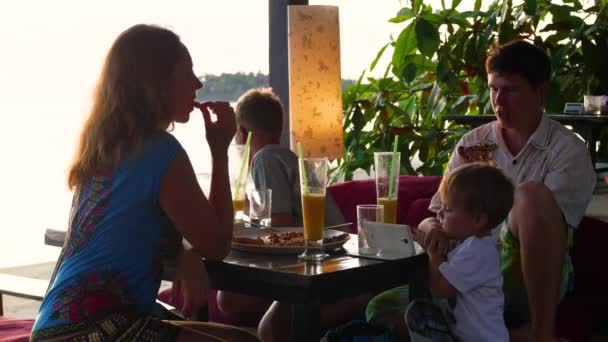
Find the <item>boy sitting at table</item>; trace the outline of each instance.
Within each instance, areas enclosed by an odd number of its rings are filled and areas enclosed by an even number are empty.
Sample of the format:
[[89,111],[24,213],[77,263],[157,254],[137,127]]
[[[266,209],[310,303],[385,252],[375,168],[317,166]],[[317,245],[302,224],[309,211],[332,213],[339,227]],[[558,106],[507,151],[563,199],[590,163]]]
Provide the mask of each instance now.
[[[503,318],[504,300],[499,253],[496,239],[491,230],[505,220],[513,204],[514,186],[501,170],[486,163],[470,163],[456,168],[445,175],[440,186],[441,207],[431,225],[426,226],[426,232],[415,230],[415,238],[425,249],[429,257],[429,284],[434,301],[415,300],[407,306],[404,321],[401,309],[396,307],[394,311],[374,312],[370,323],[386,327],[394,326],[397,334],[402,339],[406,339],[408,329],[412,341],[509,341],[509,335]],[[458,245],[448,252],[449,240],[458,241]]]
[[[282,133],[284,112],[280,99],[276,96],[270,88],[255,88],[248,91],[240,97],[236,105],[235,113],[238,127],[235,139],[236,143],[244,143],[249,132],[253,132],[250,143],[251,169],[251,174],[256,189],[272,189],[271,223],[273,227],[281,227],[302,226],[302,210],[298,163],[298,157],[287,147],[280,145],[280,138]],[[223,291],[218,291],[218,306],[225,313],[232,316],[260,316],[268,310],[273,301],[264,298],[254,297]],[[326,226],[340,224],[345,222],[341,212],[328,192],[326,196],[325,221]],[[330,316],[339,317],[343,314],[337,309],[338,314]]]
[[[244,143],[249,132],[253,132],[250,143],[251,173],[256,189],[272,189],[272,195],[271,222],[273,227],[281,227],[302,226],[302,210],[298,163],[298,157],[287,147],[280,145],[280,141],[283,125],[284,110],[279,98],[273,92],[270,88],[255,88],[249,90],[239,98],[235,110],[238,128],[235,139],[237,143]],[[344,219],[331,195],[326,193],[325,224],[329,226],[344,223]]]

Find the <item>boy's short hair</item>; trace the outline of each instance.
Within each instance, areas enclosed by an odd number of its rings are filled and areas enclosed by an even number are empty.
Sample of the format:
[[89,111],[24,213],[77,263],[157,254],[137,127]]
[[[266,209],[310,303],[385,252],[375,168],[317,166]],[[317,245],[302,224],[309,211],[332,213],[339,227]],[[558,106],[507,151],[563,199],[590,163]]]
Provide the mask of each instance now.
[[551,71],[551,64],[548,56],[542,49],[530,43],[520,40],[517,40],[501,45],[496,44],[489,49],[485,67],[488,74],[493,73],[516,74],[520,75],[529,82],[532,87],[536,88],[545,82],[550,81]]
[[492,229],[502,222],[507,216],[512,207],[514,198],[514,188],[513,184],[505,174],[499,169],[487,163],[470,163],[458,167],[447,173],[442,180],[439,190],[442,201],[448,198],[452,201],[456,202],[473,215],[486,214],[488,218],[488,229]]
[[280,100],[274,93],[271,88],[255,88],[249,90],[240,97],[237,102],[235,112],[237,121],[240,126],[251,131],[262,131],[277,137],[280,137],[282,131],[284,110]]

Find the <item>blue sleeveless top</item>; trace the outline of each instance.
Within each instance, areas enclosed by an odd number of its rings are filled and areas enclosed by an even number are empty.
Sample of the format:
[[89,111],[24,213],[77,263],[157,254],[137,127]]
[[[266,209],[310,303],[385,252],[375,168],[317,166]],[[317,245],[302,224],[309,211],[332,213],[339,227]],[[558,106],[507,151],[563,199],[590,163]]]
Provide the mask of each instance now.
[[126,311],[140,315],[154,316],[156,296],[160,286],[163,257],[178,246],[180,239],[158,202],[158,195],[164,174],[174,158],[184,151],[178,141],[169,133],[164,133],[144,143],[138,153],[123,160],[113,173],[99,174],[83,183],[74,197],[67,239],[62,250],[47,293],[42,303],[33,331],[60,326],[69,330],[86,318],[90,318],[102,313]]

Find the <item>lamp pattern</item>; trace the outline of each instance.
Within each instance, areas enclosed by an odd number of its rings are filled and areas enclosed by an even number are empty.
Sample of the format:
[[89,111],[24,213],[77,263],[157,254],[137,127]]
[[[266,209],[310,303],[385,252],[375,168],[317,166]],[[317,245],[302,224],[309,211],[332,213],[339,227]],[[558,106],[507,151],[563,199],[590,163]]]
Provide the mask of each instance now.
[[341,87],[338,8],[334,6],[307,6],[298,5],[289,7],[289,41],[290,119],[291,146],[294,151],[298,141],[302,144],[304,156],[309,157],[326,157],[330,159],[341,158],[343,151],[342,101]]

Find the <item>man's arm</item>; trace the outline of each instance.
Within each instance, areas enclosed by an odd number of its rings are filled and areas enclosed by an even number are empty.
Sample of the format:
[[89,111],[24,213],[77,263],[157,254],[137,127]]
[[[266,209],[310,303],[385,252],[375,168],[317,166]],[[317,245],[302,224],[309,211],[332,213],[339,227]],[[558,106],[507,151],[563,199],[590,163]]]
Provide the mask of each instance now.
[[591,199],[596,183],[597,177],[587,150],[582,142],[580,142],[563,151],[557,155],[555,160],[550,166],[550,170],[545,177],[543,182],[551,191],[568,224],[572,226],[576,227],[580,221]]

